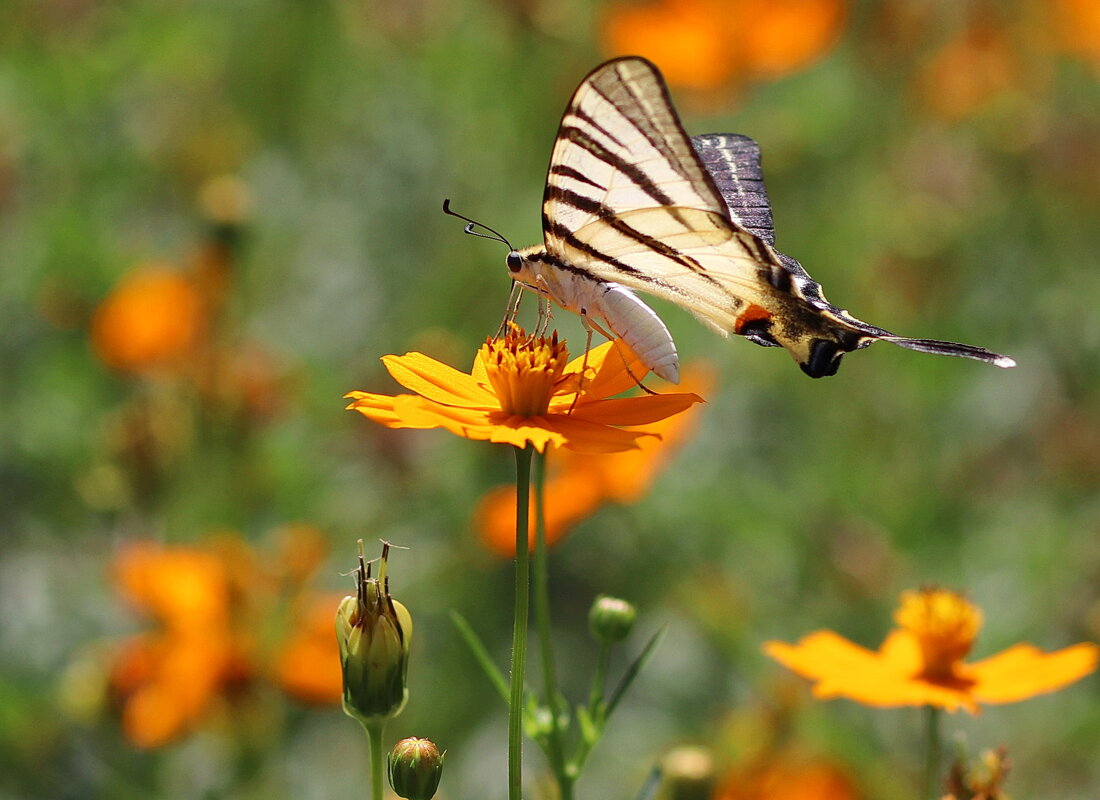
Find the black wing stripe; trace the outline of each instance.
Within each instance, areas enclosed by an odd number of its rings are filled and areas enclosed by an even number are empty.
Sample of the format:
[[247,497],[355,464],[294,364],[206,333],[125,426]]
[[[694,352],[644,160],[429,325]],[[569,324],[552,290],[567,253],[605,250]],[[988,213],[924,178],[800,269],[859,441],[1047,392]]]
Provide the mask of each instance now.
[[[565,226],[544,217],[544,224],[548,232],[562,241],[569,246],[596,260],[601,261],[618,270],[628,274],[638,281],[658,285],[667,291],[686,297],[690,297],[678,287],[667,283],[600,251],[588,243],[577,238],[574,233]],[[586,275],[594,279],[599,279],[587,271],[570,264],[570,271]]]
[[607,187],[603,186],[572,167],[566,165],[556,164],[550,168],[550,174],[570,178],[589,185],[601,191],[607,192]]
[[577,145],[598,159],[608,164],[624,175],[647,195],[661,205],[675,207],[672,198],[662,191],[642,170],[606,148],[578,127],[570,125],[563,125],[559,133],[559,137]]
[[715,285],[720,285],[705,269],[699,262],[680,252],[668,244],[641,231],[626,223],[604,204],[592,198],[584,196],[560,186],[550,186],[547,193],[547,199],[557,201],[597,217],[618,232],[634,241],[696,273],[702,278]]
[[625,144],[605,127],[580,107],[576,106],[569,110],[570,114],[576,117],[597,131],[620,148],[626,148]]

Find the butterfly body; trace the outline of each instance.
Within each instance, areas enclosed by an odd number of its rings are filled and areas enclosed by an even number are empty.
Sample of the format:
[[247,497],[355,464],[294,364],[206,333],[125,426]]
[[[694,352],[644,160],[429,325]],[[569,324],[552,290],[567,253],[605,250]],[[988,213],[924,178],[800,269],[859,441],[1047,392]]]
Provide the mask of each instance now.
[[[627,340],[659,339],[666,327],[639,299],[601,302],[613,284],[652,294],[686,309],[721,335],[739,334],[762,346],[782,346],[811,378],[835,374],[843,354],[882,340],[917,351],[971,358],[1004,367],[1014,366],[1014,360],[972,345],[901,337],[857,319],[826,300],[820,287],[797,261],[775,250],[771,212],[760,169],[759,147],[750,138],[734,134],[712,134],[689,139],[678,118],[659,70],[644,58],[626,57],[602,64],[583,80],[566,108],[552,153],[542,211],[544,245],[509,252],[507,263],[514,280],[553,299],[566,309],[602,319],[613,332]],[[665,359],[676,350],[669,339],[653,352]]]
[[555,260],[541,245],[509,253],[508,265],[514,280],[535,293],[549,298],[565,310],[578,314],[586,324],[592,324],[605,334],[622,339],[648,368],[660,377],[673,383],[679,382],[679,361],[674,341],[666,326],[657,314],[630,290],[616,283],[597,278],[586,271]]

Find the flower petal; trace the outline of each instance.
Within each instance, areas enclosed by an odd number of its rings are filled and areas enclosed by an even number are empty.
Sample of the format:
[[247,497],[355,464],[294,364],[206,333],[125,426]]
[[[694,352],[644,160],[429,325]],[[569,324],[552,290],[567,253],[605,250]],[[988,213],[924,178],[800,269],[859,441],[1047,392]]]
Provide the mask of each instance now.
[[[568,472],[547,480],[544,488],[546,536],[547,546],[553,546],[571,526],[592,513],[600,504],[603,498],[599,485],[579,472]],[[482,497],[475,512],[474,522],[484,544],[499,555],[513,558],[515,554],[516,496],[515,486],[500,486]],[[534,496],[532,492],[529,508],[529,544],[533,549],[535,542],[535,515]],[[612,456],[589,456],[570,454],[582,459],[606,459]],[[556,456],[570,451],[554,451]]]
[[[613,342],[606,342],[588,352],[587,368],[592,375],[585,379],[581,388],[582,398],[590,396],[602,398],[611,397],[635,387],[650,371],[638,358],[626,343],[620,339]],[[570,362],[566,371],[579,373],[584,359],[583,355]],[[567,405],[572,402],[572,393],[559,399],[565,401]]]
[[417,352],[410,352],[403,356],[387,355],[382,360],[390,374],[405,387],[422,396],[443,404],[480,408],[499,408],[499,403],[494,395],[477,382],[473,377],[443,363]]
[[1002,703],[1013,702],[1061,688],[1096,670],[1100,656],[1100,648],[1090,643],[1082,643],[1051,653],[1044,652],[1029,644],[1021,643],[990,657],[967,666],[967,673],[978,682],[973,691],[979,701],[989,703]]
[[820,631],[804,637],[797,645],[769,641],[763,648],[766,653],[797,673],[816,681],[812,691],[819,698],[844,697],[870,706],[883,707],[932,704],[953,711],[962,706],[976,712],[976,704],[965,692],[935,685],[913,677],[911,672],[899,671],[899,663],[879,652],[870,651],[830,631]]
[[706,402],[694,393],[672,393],[588,401],[581,400],[572,416],[603,424],[630,426],[654,423],[680,413],[697,403]]
[[387,426],[396,428],[405,426],[400,424],[400,418],[394,413],[393,408],[395,398],[393,396],[376,394],[359,391],[354,391],[345,395],[345,399],[351,398],[352,402],[345,407],[346,410],[355,410],[368,418]]
[[583,419],[575,415],[551,414],[538,420],[549,430],[555,431],[562,435],[563,441],[554,443],[581,453],[613,453],[638,448],[637,442],[640,437],[652,435],[642,431],[622,429]]

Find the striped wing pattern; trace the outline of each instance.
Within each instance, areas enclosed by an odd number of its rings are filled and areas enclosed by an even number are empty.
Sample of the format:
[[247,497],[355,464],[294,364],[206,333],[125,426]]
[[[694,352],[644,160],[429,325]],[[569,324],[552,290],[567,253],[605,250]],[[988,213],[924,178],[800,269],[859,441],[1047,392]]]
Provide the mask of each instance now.
[[738,311],[759,291],[761,276],[769,273],[777,259],[766,243],[732,221],[725,200],[693,148],[674,111],[665,86],[655,67],[643,59],[629,58],[610,61],[592,72],[581,84],[565,111],[553,153],[542,211],[546,250],[560,262],[579,266],[596,277],[648,292],[683,306],[725,334],[733,329]]
[[773,247],[775,246],[775,235],[771,208],[763,178],[759,145],[749,137],[738,133],[696,135],[691,138],[691,143],[706,171],[710,175],[726,206],[731,219],[741,227]]
[[917,351],[976,359],[1003,367],[1014,366],[1012,359],[975,346],[935,340],[903,338],[857,319],[826,300],[821,289],[796,260],[776,251],[773,221],[761,170],[759,148],[753,140],[736,134],[710,134],[689,139],[677,117],[659,70],[644,58],[628,57],[610,61],[593,70],[582,82],[566,108],[552,154],[543,206],[544,246],[511,253],[509,263],[515,279],[558,300],[565,307],[585,313],[578,291],[591,293],[603,283],[614,283],[653,294],[684,307],[721,334],[738,333],[761,345],[785,347],[810,377],[835,374],[842,354],[881,340]]

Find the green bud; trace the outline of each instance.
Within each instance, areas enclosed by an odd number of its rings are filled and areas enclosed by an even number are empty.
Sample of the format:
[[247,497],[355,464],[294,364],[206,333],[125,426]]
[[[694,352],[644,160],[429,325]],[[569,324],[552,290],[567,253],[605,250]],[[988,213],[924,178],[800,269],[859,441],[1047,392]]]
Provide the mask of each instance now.
[[388,770],[390,785],[397,795],[408,800],[431,800],[437,790],[441,777],[445,753],[441,754],[435,744],[429,740],[412,737],[402,740],[395,745],[388,757]]
[[413,622],[406,608],[390,596],[386,572],[389,544],[384,544],[377,579],[370,577],[370,564],[365,564],[361,548],[356,576],[357,593],[342,600],[336,613],[336,632],[339,645],[343,678],[343,706],[346,713],[366,724],[380,724],[400,713],[408,697],[406,685],[409,647]]
[[621,641],[627,637],[632,629],[636,618],[636,610],[633,605],[624,600],[604,595],[599,595],[594,602],[589,613],[589,627],[592,634],[598,641],[609,644]]

